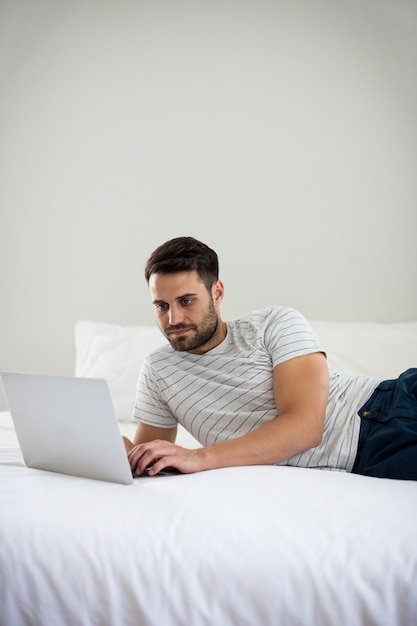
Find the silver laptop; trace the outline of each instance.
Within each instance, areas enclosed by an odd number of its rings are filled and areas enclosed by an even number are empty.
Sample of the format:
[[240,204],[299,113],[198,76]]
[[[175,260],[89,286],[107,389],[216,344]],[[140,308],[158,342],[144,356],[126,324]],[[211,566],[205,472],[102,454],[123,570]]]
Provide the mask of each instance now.
[[28,467],[82,477],[131,485],[133,479],[117,421],[107,381],[96,379],[2,372],[0,374],[19,443],[25,463]]

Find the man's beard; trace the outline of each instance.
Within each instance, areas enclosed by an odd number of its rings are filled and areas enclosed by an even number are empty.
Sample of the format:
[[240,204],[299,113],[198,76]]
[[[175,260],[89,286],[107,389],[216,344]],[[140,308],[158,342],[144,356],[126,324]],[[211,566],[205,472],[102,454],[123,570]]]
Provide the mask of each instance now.
[[[218,325],[218,317],[212,301],[210,303],[208,311],[198,326],[192,325],[180,324],[168,327],[165,331],[165,333],[172,347],[177,351],[191,351],[196,350],[207,344],[217,331]],[[187,335],[177,337],[169,332],[175,330],[180,330],[182,329],[189,329],[192,331],[196,331],[194,335],[191,331],[191,336]]]

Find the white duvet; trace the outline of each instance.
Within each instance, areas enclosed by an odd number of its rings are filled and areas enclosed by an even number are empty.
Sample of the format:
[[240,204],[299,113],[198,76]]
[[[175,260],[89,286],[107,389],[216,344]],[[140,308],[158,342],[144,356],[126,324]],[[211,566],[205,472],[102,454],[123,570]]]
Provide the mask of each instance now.
[[3,415],[1,425],[0,476],[0,622],[2,626],[46,625],[177,626],[270,626],[417,625],[417,482],[367,478],[343,473],[270,466],[229,468],[188,475],[137,479],[130,487],[27,469],[24,465],[9,422]]

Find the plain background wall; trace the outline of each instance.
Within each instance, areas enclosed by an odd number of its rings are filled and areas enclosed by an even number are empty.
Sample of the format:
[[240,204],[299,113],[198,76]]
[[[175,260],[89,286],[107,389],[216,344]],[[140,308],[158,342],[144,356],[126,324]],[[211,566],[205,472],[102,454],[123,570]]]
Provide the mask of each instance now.
[[270,304],[293,305],[310,318],[376,321],[401,321],[417,318],[417,58],[417,2],[413,0],[24,0],[0,0],[0,256],[0,368],[71,375],[74,364],[73,328],[78,319],[130,324],[153,323],[153,314],[143,276],[143,265],[153,248],[173,236],[192,235],[215,247],[221,259],[221,276],[227,287],[222,316],[227,319]]

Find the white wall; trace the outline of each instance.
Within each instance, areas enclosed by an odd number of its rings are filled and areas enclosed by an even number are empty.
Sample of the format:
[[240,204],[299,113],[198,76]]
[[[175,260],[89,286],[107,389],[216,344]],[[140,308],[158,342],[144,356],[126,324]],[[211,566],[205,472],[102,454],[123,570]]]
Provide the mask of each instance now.
[[153,322],[142,268],[150,252],[166,239],[183,234],[203,239],[218,251],[227,291],[222,313],[226,319],[269,304],[285,304],[297,307],[310,318],[387,321],[417,319],[417,81],[416,77],[417,5],[416,0],[36,0],[0,0],[0,69],[1,73],[0,126],[0,368],[67,374],[74,370],[73,327],[78,318],[129,324]]

